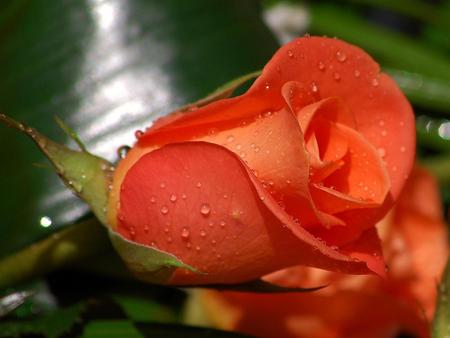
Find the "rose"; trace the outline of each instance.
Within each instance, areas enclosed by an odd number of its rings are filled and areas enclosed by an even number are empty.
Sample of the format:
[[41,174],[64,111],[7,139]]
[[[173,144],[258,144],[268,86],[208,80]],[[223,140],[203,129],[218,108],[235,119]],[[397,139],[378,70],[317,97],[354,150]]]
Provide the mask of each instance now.
[[415,337],[429,337],[429,325],[433,316],[436,294],[436,284],[443,270],[449,250],[447,240],[446,226],[443,220],[438,187],[432,176],[422,169],[416,168],[399,202],[391,213],[380,223],[387,263],[389,267],[388,278],[384,280],[371,276],[355,276],[321,272],[312,268],[293,268],[268,276],[271,280],[288,286],[328,283],[333,282],[324,289],[309,294],[269,295],[261,295],[227,292],[203,291],[196,296],[197,303],[190,302],[204,309],[206,314],[215,326],[247,333],[262,337],[296,337],[321,338],[356,337],[393,338],[402,332]]
[[165,282],[179,284],[202,283],[234,283],[249,280],[282,268],[299,264],[352,273],[385,273],[374,223],[384,216],[398,196],[412,166],[415,136],[413,115],[409,104],[393,81],[379,70],[378,65],[360,49],[335,39],[308,37],[291,42],[278,51],[249,90],[241,96],[217,101],[189,112],[173,114],[158,121],[144,133],[138,132],[137,143],[117,167],[109,201],[109,221],[111,228],[130,240],[169,253],[204,273],[196,274],[179,269]]

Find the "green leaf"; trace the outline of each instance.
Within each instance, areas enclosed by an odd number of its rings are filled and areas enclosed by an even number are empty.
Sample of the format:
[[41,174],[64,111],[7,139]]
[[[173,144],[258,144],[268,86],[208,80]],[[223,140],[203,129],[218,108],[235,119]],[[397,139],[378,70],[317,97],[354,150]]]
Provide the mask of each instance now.
[[53,270],[91,256],[96,255],[108,250],[112,250],[105,229],[94,219],[90,219],[79,223],[55,233],[48,237],[24,249],[4,258],[0,259],[0,290],[4,289],[43,275]]
[[388,9],[403,14],[433,25],[439,25],[443,28],[450,29],[449,21],[450,17],[444,12],[440,11],[439,7],[434,4],[418,0],[398,0],[394,1],[388,0],[350,0],[350,2],[371,5],[375,7]]
[[[25,134],[31,138],[53,165],[57,173],[68,187],[87,203],[100,222],[106,225],[107,219],[106,215],[109,190],[111,183],[114,167],[108,161],[84,151],[76,151],[52,141],[32,128],[18,122],[4,114],[0,114],[0,122]],[[73,133],[60,120],[59,124],[63,126],[64,130]],[[81,143],[76,136],[77,143]]]
[[[134,143],[134,131],[149,126],[153,120],[189,102],[193,102],[229,80],[262,68],[279,46],[260,18],[259,0],[247,0],[212,1],[208,0],[185,1],[171,0],[86,1],[72,0],[5,1],[0,14],[0,111],[31,125],[51,139],[61,140],[61,131],[53,121],[53,116],[57,115],[74,129],[90,152],[113,162],[117,160],[116,150],[122,145]],[[52,172],[36,168],[29,164],[42,161],[42,156],[27,140],[11,131],[1,128],[0,135],[2,165],[0,167],[0,215],[2,215],[0,243],[0,256],[4,256],[40,239],[64,225],[72,224],[89,212],[88,207],[69,193]],[[44,216],[53,221],[49,227],[40,226],[40,221]],[[63,143],[71,146],[74,142],[67,137]]]
[[446,338],[450,337],[450,259],[449,257],[447,264],[440,286],[438,288],[438,296],[437,301],[436,312],[433,320],[432,335],[433,338]]
[[448,82],[450,81],[450,63],[447,57],[436,52],[400,33],[368,23],[350,11],[337,6],[312,3],[310,5],[311,15],[310,32],[316,34],[324,34],[338,37],[361,47],[371,54],[385,66],[403,69],[413,73],[417,73]]
[[32,291],[20,291],[12,293],[0,298],[0,318],[5,316],[7,315],[23,304],[27,299],[28,298],[34,294]]
[[401,89],[412,103],[422,107],[438,110],[447,114],[449,114],[450,108],[450,81],[438,79],[422,74],[409,72],[404,70],[389,68],[384,68],[382,69],[394,78]]
[[146,322],[150,321],[163,322],[173,322],[177,319],[175,312],[165,306],[164,306],[149,298],[140,296],[123,294],[114,294],[110,296],[116,303],[120,305],[128,318],[134,321]]
[[220,330],[175,324],[145,323],[135,323],[125,320],[98,320],[87,324],[81,338],[142,338],[146,337],[151,338],[210,338],[250,338],[250,336],[232,332],[220,331]]
[[48,338],[57,338],[66,333],[81,319],[81,314],[85,308],[85,304],[77,304],[66,308],[58,310],[37,318],[28,320],[0,322],[0,337],[17,337],[25,335],[36,334],[43,335]]
[[176,257],[169,253],[164,252],[152,247],[140,244],[130,241],[114,231],[110,230],[109,233],[112,244],[132,273],[138,278],[145,281],[158,284],[164,284],[168,282],[176,269],[179,268],[185,269],[197,273],[202,273],[196,269],[182,262]]

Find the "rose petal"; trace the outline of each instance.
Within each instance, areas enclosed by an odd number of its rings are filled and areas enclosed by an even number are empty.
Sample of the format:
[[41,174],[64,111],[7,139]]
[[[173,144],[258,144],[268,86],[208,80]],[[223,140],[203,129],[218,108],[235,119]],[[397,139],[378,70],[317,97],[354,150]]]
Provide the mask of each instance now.
[[355,273],[368,273],[364,263],[357,263],[340,253],[328,247],[300,227],[283,211],[246,167],[234,154],[222,147],[202,142],[189,142],[165,146],[141,157],[126,175],[121,187],[118,231],[124,236],[144,245],[154,244],[161,250],[172,253],[184,262],[208,274],[204,275],[186,274],[181,270],[174,278],[173,283],[233,283],[256,278],[266,273],[291,265],[302,264]]
[[273,105],[279,104],[283,99],[280,94],[280,88],[290,81],[295,81],[302,84],[305,88],[309,88],[311,95],[315,95],[317,101],[322,98],[339,97],[353,112],[356,120],[357,128],[375,148],[382,148],[385,153],[384,159],[387,164],[391,185],[391,191],[392,197],[386,203],[385,211],[389,208],[400,192],[412,167],[414,156],[415,143],[414,120],[411,107],[398,87],[388,76],[379,73],[379,66],[372,58],[359,48],[339,40],[319,37],[310,37],[295,40],[283,46],[273,57],[263,70],[263,74],[257,79],[246,95],[259,97],[263,95],[270,97]]

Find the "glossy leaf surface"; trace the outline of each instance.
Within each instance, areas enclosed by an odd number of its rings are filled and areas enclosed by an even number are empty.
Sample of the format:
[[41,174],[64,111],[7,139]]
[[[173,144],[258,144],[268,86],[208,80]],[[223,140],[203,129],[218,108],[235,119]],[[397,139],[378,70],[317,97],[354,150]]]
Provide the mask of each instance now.
[[[277,44],[260,20],[258,1],[242,1],[213,2],[205,0],[192,2],[131,0],[126,2],[115,0],[98,1],[90,0],[38,1],[10,1],[2,5],[0,20],[0,111],[33,126],[52,139],[71,144],[69,138],[64,139],[53,119],[56,114],[76,131],[90,152],[114,162],[117,158],[116,149],[121,145],[134,143],[134,130],[150,125],[152,120],[178,107],[202,97],[229,80],[261,68],[277,48]],[[52,172],[32,166],[33,162],[40,162],[44,159],[28,140],[5,128],[1,128],[0,135],[2,164],[0,171],[0,199],[1,231],[9,235],[0,238],[0,256],[18,249],[48,234],[51,230],[73,222],[88,212],[88,207],[76,199],[58,180]]]

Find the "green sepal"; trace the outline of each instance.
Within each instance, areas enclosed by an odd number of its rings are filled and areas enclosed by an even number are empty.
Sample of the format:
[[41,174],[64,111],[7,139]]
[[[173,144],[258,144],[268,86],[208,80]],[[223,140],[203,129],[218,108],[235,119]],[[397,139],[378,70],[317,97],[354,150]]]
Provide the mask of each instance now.
[[0,114],[0,122],[29,136],[36,144],[43,153],[51,162],[56,172],[67,186],[78,196],[88,204],[93,212],[102,224],[106,225],[107,217],[106,218],[109,189],[111,182],[114,166],[104,159],[94,155],[86,151],[77,137],[73,137],[73,132],[59,120],[57,120],[60,125],[81,147],[81,151],[73,150],[63,145],[57,143],[49,139],[34,129],[3,114]]
[[173,274],[177,268],[185,269],[195,273],[203,273],[195,268],[182,262],[178,258],[171,254],[152,247],[133,242],[125,238],[118,233],[110,229],[109,234],[113,246],[131,271],[137,278],[151,283],[162,284],[167,284],[170,280]]
[[189,110],[190,108],[197,107],[201,107],[218,100],[230,97],[236,90],[247,82],[256,78],[261,75],[262,71],[258,70],[251,73],[241,76],[226,83],[222,85],[211,93],[205,97],[193,103],[188,104],[180,108],[176,112]]

